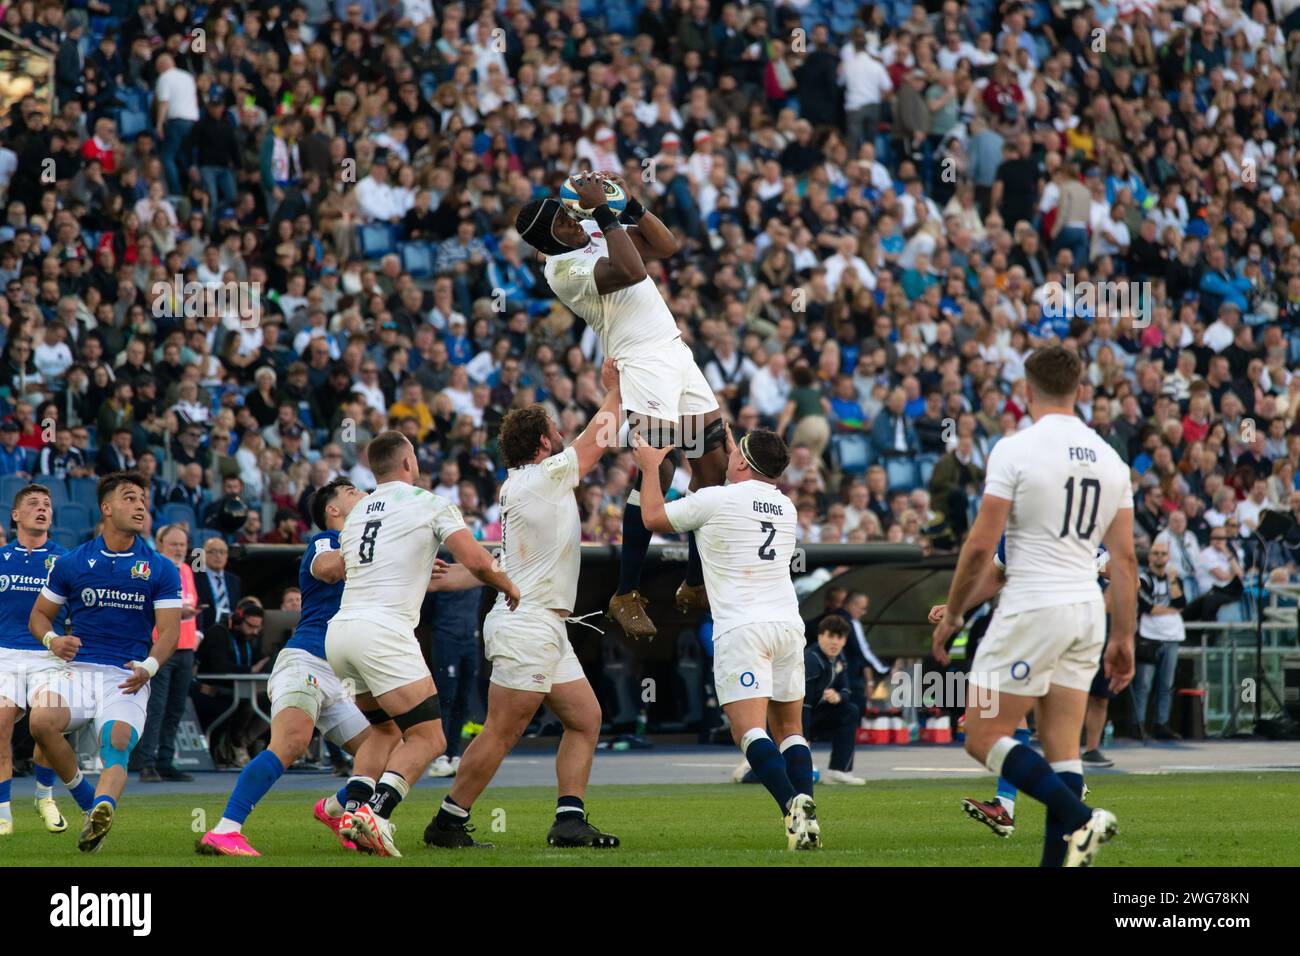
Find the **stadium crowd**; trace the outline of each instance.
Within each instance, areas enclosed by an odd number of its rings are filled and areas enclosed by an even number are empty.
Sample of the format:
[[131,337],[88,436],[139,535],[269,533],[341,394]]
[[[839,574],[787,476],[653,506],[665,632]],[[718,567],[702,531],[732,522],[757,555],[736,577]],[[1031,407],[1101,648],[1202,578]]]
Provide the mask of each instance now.
[[[136,466],[153,478],[155,524],[177,520],[232,542],[301,542],[309,532],[308,495],[340,472],[371,488],[366,441],[391,425],[415,441],[429,488],[456,501],[479,537],[496,537],[497,424],[507,409],[540,400],[572,436],[600,403],[598,338],[548,293],[539,260],[512,229],[517,208],[581,169],[614,170],[684,241],[678,257],[649,267],[708,379],[738,427],[778,427],[795,449],[787,478],[804,542],[905,541],[952,548],[969,523],[992,445],[1026,423],[1022,362],[1037,344],[1064,340],[1087,360],[1079,410],[1131,465],[1143,537],[1169,532],[1174,561],[1212,587],[1236,543],[1216,527],[1249,536],[1264,508],[1300,512],[1300,183],[1297,178],[1300,6],[1293,0],[1196,0],[898,2],[654,0],[469,3],[416,0],[188,3],[22,0],[4,6],[3,27],[52,56],[53,103],[32,92],[13,103],[0,126],[0,342],[0,476],[69,479]],[[616,540],[634,464],[625,454],[608,456],[579,494],[586,541]]]

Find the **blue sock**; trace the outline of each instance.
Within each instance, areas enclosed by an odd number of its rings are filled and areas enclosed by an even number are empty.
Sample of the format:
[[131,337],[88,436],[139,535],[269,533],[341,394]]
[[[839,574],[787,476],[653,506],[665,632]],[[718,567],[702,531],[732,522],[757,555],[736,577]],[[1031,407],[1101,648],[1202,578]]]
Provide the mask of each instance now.
[[748,732],[741,741],[746,758],[755,774],[775,799],[784,816],[787,812],[789,804],[797,793],[787,772],[786,763],[776,745],[763,730],[755,729]]
[[84,777],[84,775],[79,771],[74,779],[65,783],[69,791],[82,811],[87,812],[91,809],[95,800],[95,793],[94,788]]
[[1026,745],[1017,743],[1012,738],[1004,737],[995,743],[989,754],[988,767],[1024,792],[1045,805],[1071,833],[1091,818],[1091,811],[1065,783],[1043,757]]
[[696,533],[692,531],[688,536],[688,564],[686,573],[685,582],[688,586],[694,587],[702,585],[704,581],[701,559],[696,541]]
[[12,779],[8,779],[0,782],[0,804],[6,804],[11,802],[12,784]]
[[627,503],[625,507],[623,517],[623,535],[620,560],[618,594],[625,594],[638,588],[645,559],[653,535],[644,525],[639,504]]
[[[1000,776],[997,781],[996,798],[1002,803],[1009,813],[1014,814],[1014,803],[1018,794],[1017,787],[1005,778]],[[1014,733],[1014,738],[1018,743],[1028,746],[1032,735],[1028,728],[1017,728]]]
[[114,810],[116,807],[116,800],[107,794],[95,796],[92,806],[97,806],[102,803],[108,803]]
[[245,766],[239,776],[223,813],[223,818],[242,825],[254,807],[266,794],[284,772],[284,767],[278,757],[271,750],[264,750]]
[[[1043,850],[1040,866],[1045,867],[1061,867],[1064,863],[1067,850],[1066,839],[1074,829],[1064,825],[1050,810],[1046,817]],[[1080,762],[1076,760],[1052,765],[1056,774],[1076,797],[1080,797],[1083,789],[1083,779]]]
[[783,740],[780,746],[780,751],[784,760],[788,777],[797,793],[813,796],[813,759],[806,739],[798,735],[793,735]]
[[56,781],[56,775],[53,769],[40,764],[34,764],[34,774],[37,784],[43,787],[52,787]]

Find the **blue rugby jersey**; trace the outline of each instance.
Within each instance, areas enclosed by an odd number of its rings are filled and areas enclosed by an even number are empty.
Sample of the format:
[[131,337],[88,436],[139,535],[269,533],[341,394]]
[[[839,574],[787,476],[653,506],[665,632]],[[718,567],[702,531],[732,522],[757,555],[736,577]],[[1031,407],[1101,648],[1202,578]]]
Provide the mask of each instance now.
[[317,534],[310,540],[300,562],[299,583],[302,599],[302,611],[293,635],[284,647],[302,650],[325,660],[325,641],[327,626],[338,610],[344,588],[344,580],[331,584],[320,581],[311,574],[311,564],[317,555],[339,548],[339,531],[329,530]]
[[0,548],[0,648],[45,652],[45,647],[30,633],[28,624],[32,607],[58,557],[66,553],[66,549],[49,539],[42,547],[30,550],[21,547],[16,540]]
[[67,630],[82,641],[73,663],[91,663],[125,667],[129,661],[143,661],[151,653],[155,609],[179,609],[183,606],[179,572],[173,563],[136,536],[127,552],[109,551],[101,535],[63,555],[57,560],[41,593],[53,603],[66,607],[69,617]]

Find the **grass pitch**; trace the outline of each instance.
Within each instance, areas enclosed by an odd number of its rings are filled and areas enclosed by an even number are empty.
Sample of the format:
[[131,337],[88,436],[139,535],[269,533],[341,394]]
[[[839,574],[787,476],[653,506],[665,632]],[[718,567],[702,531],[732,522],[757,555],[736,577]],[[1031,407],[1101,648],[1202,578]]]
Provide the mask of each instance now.
[[[776,805],[760,786],[712,785],[599,786],[591,789],[586,800],[596,825],[619,836],[623,845],[613,850],[556,850],[545,847],[545,835],[553,816],[553,788],[490,788],[473,809],[477,838],[495,843],[494,851],[436,851],[423,846],[422,831],[444,789],[422,786],[394,814],[401,859],[379,859],[342,851],[329,831],[311,817],[316,795],[300,791],[272,792],[255,810],[244,831],[263,857],[252,859],[198,856],[193,847],[200,834],[219,819],[226,794],[147,796],[132,780],[101,852],[85,856],[74,847],[82,818],[66,793],[59,800],[70,826],[63,835],[47,835],[26,798],[14,799],[15,834],[0,840],[0,866],[256,867],[261,866],[952,866],[1037,866],[1040,854],[1044,809],[1028,797],[1017,803],[1017,831],[1010,839],[1001,839],[960,812],[962,796],[990,797],[991,779],[868,782],[866,787],[819,786],[816,796],[825,849],[812,853],[788,853]],[[1116,813],[1121,831],[1098,857],[1099,866],[1300,866],[1300,773],[1225,773],[1148,776],[1094,775],[1089,802]]]

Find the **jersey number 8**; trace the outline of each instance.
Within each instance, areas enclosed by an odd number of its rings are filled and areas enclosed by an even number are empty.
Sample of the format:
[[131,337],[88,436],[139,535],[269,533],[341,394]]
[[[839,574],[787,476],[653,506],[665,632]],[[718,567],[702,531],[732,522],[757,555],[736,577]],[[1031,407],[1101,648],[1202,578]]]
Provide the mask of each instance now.
[[365,522],[359,548],[359,563],[364,565],[373,562],[377,534],[383,522],[377,520]]

